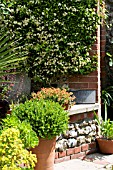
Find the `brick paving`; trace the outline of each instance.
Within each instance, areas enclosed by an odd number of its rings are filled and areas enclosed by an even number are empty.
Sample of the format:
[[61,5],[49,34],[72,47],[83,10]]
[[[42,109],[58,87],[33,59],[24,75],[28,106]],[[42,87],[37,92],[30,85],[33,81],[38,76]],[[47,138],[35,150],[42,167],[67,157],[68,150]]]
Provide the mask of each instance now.
[[95,154],[91,154],[81,158],[82,159],[74,159],[70,160],[55,164],[54,167],[55,167],[54,170],[88,170],[89,167],[89,170],[113,170],[112,166],[113,164],[113,155],[106,155],[98,153],[93,153]]

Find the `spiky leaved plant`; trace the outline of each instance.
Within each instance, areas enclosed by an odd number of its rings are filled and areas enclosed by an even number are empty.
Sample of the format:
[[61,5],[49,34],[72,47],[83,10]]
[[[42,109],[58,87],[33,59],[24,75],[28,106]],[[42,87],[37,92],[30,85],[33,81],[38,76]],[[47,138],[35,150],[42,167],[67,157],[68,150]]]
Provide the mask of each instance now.
[[[0,36],[0,82],[3,81],[3,77],[9,74],[15,73],[15,71],[19,66],[19,61],[22,61],[26,59],[27,51],[26,53],[23,49],[25,48],[17,41],[20,41],[20,37],[19,36],[18,40],[14,38],[14,35],[12,39],[12,34],[9,29],[6,25],[6,21],[5,17],[8,15],[10,15],[10,10],[8,6],[6,5],[7,1],[1,1],[0,4]],[[11,2],[10,5],[11,7]]]
[[[9,74],[14,74],[16,69],[19,67],[19,61],[27,59],[26,58],[26,54],[23,50],[23,52],[18,49],[20,49],[18,43],[18,41],[14,40],[10,40],[10,37],[9,32],[3,32],[1,29],[0,32],[0,81],[3,81],[3,76],[5,76]],[[21,55],[19,57],[19,55],[21,51]]]
[[110,106],[112,101],[113,101],[113,86],[109,86],[103,90],[102,91],[102,99],[104,104],[105,112],[105,121],[107,121],[107,106]]

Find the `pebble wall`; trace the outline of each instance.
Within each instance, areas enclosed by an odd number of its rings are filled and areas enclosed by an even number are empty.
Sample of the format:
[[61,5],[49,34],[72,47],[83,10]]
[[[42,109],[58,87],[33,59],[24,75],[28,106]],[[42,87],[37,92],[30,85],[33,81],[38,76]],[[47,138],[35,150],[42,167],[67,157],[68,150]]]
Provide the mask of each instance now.
[[71,116],[70,119],[67,132],[65,134],[61,134],[58,138],[57,136],[56,144],[55,161],[55,163],[57,163],[68,160],[82,157],[83,158],[87,154],[93,153],[97,151],[97,148],[95,140],[98,135],[98,128],[97,123],[94,119],[94,115],[93,112],[90,112],[86,113],[74,115]]

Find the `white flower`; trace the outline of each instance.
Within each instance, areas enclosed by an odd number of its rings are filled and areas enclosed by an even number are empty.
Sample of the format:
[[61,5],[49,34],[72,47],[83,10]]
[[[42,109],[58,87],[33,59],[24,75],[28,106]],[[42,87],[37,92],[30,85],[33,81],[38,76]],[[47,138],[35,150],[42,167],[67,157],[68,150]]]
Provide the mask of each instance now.
[[53,23],[59,22],[59,20],[57,19],[53,21],[55,22]]
[[58,6],[61,6],[61,3],[58,3]]
[[67,14],[67,12],[65,12],[64,11],[63,16],[66,16]]

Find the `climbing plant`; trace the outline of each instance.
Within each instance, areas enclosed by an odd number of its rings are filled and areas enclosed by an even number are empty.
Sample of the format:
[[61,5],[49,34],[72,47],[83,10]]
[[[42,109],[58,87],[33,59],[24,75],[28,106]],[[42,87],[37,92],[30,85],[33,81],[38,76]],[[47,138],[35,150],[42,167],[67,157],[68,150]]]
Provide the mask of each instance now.
[[25,64],[21,63],[22,68],[24,68],[28,73],[30,77],[38,81],[51,82],[53,78],[58,76],[75,73],[86,74],[90,72],[95,70],[97,65],[97,56],[89,56],[89,51],[96,38],[96,32],[97,26],[99,22],[99,17],[97,13],[97,0],[45,0],[24,0],[22,1],[18,0],[14,0],[8,1],[4,0],[10,9],[10,15],[6,16],[4,22],[10,30],[16,38],[21,37],[21,41],[25,47],[28,52],[28,56],[27,60]]

